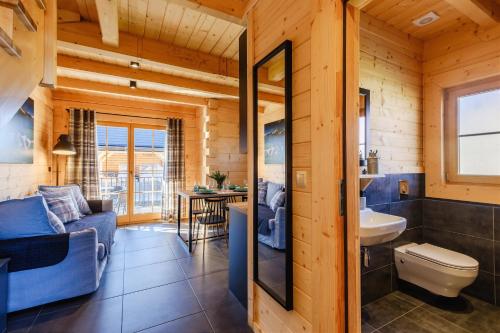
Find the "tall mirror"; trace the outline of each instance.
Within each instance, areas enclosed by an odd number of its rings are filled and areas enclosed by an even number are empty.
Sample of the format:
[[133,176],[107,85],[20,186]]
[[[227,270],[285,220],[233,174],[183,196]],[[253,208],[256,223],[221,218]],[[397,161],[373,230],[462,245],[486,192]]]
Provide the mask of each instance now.
[[291,41],[285,41],[262,60],[253,67],[254,94],[253,127],[254,149],[254,232],[254,281],[288,310],[292,309],[292,255],[291,238],[292,234],[291,221],[292,188],[291,147],[291,107],[292,103],[291,88]]
[[360,98],[359,107],[359,146],[360,160],[365,160],[368,154],[369,140],[369,125],[370,103],[370,92],[368,89],[360,88],[359,91],[359,100]]

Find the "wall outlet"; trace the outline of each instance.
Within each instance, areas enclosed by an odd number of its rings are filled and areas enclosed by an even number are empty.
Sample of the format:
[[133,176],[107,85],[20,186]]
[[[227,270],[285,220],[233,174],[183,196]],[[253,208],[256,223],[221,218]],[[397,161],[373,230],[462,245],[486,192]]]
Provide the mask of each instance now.
[[409,184],[407,180],[399,180],[399,192],[401,196],[408,196],[410,193]]

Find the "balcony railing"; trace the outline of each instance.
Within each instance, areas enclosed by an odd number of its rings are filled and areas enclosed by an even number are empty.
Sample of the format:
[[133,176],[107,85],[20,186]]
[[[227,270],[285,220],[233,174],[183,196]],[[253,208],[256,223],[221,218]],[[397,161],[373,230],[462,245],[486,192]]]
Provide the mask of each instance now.
[[[134,214],[151,213],[157,213],[161,212],[163,181],[163,175],[162,171],[152,172],[143,172],[139,173],[134,176],[134,194],[133,198],[134,210]],[[100,172],[100,186],[101,196],[105,199],[113,200],[114,209],[117,215],[124,215],[128,213],[128,209],[127,205],[128,199],[128,171],[122,171],[118,172]]]

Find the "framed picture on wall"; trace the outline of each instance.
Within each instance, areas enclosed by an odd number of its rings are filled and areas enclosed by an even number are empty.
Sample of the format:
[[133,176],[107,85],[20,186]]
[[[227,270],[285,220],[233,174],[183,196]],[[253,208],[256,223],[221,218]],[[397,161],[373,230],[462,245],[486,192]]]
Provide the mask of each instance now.
[[264,146],[265,164],[285,164],[285,121],[286,120],[282,119],[277,121],[271,122],[264,125]]
[[29,97],[19,110],[13,114],[11,118],[0,124],[0,163],[19,164],[33,164],[34,140],[34,100]]

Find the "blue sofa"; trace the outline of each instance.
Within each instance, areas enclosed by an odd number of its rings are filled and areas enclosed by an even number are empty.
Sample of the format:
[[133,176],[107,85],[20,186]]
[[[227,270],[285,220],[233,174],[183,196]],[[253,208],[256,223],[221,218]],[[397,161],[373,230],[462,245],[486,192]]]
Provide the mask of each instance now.
[[[92,214],[83,217],[76,221],[64,224],[66,233],[52,232],[40,229],[31,233],[24,232],[19,238],[13,238],[9,224],[9,214],[14,215],[11,220],[21,219],[32,216],[35,224],[46,220],[41,208],[31,209],[36,205],[40,206],[36,199],[32,200],[22,199],[14,202],[16,209],[9,208],[8,202],[0,203],[0,251],[0,257],[10,257],[8,280],[8,290],[7,311],[12,312],[56,301],[91,293],[97,290],[110,253],[116,228],[116,215],[112,210],[112,203],[107,200],[100,200],[88,201]],[[22,212],[24,205],[33,212]],[[13,214],[16,210],[23,213]],[[32,225],[36,228],[40,227],[36,224]]]
[[277,249],[282,250],[286,248],[285,236],[286,218],[286,210],[284,206],[277,208],[276,212],[271,209],[270,202],[276,191],[282,191],[285,187],[281,184],[270,182],[266,182],[265,188],[266,188],[265,200],[258,203],[258,241],[271,247]]

